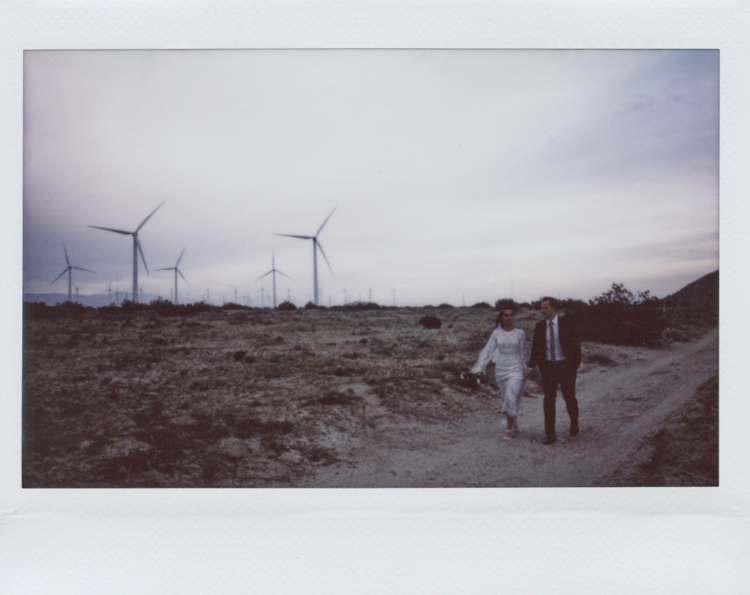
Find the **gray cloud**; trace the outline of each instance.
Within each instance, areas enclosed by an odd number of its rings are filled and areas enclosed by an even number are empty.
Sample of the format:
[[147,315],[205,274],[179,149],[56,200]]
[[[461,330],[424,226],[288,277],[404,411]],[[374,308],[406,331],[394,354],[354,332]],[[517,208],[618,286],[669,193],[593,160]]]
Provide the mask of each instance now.
[[[409,304],[489,300],[512,287],[521,299],[533,299],[545,283],[571,294],[590,292],[598,279],[622,269],[623,281],[685,274],[684,246],[695,230],[718,230],[718,58],[712,51],[409,51],[27,52],[25,72],[24,221],[24,278],[27,291],[45,289],[64,266],[63,241],[85,267],[97,270],[92,287],[104,290],[116,275],[127,280],[132,266],[129,239],[86,226],[133,227],[160,202],[167,201],[140,234],[150,269],[170,266],[185,247],[184,271],[195,293],[232,284],[259,290],[253,281],[269,268],[272,249],[279,267],[295,279],[288,287],[301,297],[312,291],[311,247],[300,241],[276,237],[274,233],[312,234],[335,205],[339,207],[321,236],[335,274],[322,267],[321,282],[333,296],[349,292],[391,296],[394,287]],[[718,248],[709,242],[693,245],[695,277],[718,267]],[[659,257],[635,266],[628,257],[649,245]],[[170,275],[152,274],[143,281],[168,293]]]

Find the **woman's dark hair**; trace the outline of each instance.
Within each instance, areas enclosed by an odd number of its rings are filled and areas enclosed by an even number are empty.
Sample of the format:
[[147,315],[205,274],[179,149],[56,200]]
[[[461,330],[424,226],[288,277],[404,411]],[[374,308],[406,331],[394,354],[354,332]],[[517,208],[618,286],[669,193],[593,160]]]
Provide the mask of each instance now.
[[515,314],[515,310],[512,308],[504,308],[499,311],[495,321],[496,328],[501,325],[502,321],[502,316],[505,311],[509,311],[514,314]]

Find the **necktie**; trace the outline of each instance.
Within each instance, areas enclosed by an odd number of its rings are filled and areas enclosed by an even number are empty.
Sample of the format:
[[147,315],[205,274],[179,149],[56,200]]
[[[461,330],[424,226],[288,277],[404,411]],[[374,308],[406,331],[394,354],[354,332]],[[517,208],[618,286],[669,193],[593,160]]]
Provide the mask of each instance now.
[[554,326],[552,321],[549,322],[550,334],[550,347],[551,361],[554,362],[556,361],[556,357],[555,340]]

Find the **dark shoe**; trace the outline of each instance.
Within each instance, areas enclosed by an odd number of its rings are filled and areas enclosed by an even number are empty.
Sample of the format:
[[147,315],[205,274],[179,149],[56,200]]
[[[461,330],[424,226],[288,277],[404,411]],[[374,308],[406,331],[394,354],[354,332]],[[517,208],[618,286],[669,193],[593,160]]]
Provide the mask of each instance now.
[[572,437],[576,437],[578,435],[579,431],[578,425],[578,423],[571,424],[569,435]]
[[556,437],[554,436],[547,436],[543,442],[543,445],[550,445],[556,442]]

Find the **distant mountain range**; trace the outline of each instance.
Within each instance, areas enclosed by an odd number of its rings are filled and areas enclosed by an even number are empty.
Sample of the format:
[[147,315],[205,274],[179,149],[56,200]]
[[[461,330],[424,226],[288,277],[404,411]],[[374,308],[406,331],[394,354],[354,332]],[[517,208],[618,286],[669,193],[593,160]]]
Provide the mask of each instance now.
[[672,301],[675,305],[682,306],[688,306],[712,308],[718,308],[719,304],[719,269],[716,272],[710,273],[687,285],[673,294],[664,299]]

